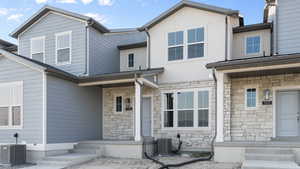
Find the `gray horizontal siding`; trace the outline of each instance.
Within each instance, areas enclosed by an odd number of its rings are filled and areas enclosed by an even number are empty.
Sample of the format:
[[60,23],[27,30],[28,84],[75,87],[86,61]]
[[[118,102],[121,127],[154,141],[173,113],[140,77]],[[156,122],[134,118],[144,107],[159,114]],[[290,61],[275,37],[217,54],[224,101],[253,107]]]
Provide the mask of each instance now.
[[129,44],[133,43],[142,42],[146,40],[146,34],[142,32],[135,32],[119,33],[105,34],[101,34],[91,27],[89,30],[89,64],[90,62],[89,72],[91,75],[96,74],[108,73],[115,72],[119,72],[120,70],[120,53],[117,47],[119,45]]
[[101,88],[97,87],[79,87],[78,85],[71,82],[59,79],[51,76],[47,76],[47,143],[57,143],[76,142],[84,140],[91,140],[100,139],[102,134],[101,135],[102,127],[101,129],[102,117],[102,92]]
[[12,129],[11,130],[5,129],[0,129],[0,143],[13,143],[16,141],[13,137],[13,133],[19,133],[20,139],[19,137],[19,142],[24,141],[29,144],[42,144],[43,138],[43,80],[42,82],[43,77],[42,73],[27,67],[22,64],[15,62],[6,58],[0,58],[0,83],[4,83],[16,81],[23,81],[23,129],[18,130]]
[[72,31],[72,64],[68,65],[58,66],[57,67],[69,72],[76,74],[81,74],[85,72],[86,47],[85,43],[86,39],[86,34],[85,23],[80,21],[68,18],[60,15],[54,14],[50,14],[45,17],[29,29],[19,36],[19,52],[21,55],[30,57],[30,39],[35,37],[44,36],[46,37],[45,42],[45,51],[46,63],[52,65],[56,66],[55,61],[55,56],[56,52],[55,47],[55,34],[68,31]]
[[278,49],[280,54],[296,53],[300,53],[300,1],[296,0],[278,0]]

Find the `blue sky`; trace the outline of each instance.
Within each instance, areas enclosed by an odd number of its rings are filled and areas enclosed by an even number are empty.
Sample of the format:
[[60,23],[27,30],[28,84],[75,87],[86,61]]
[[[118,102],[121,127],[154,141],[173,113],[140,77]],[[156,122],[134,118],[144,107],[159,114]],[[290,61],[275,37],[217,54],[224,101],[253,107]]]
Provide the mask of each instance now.
[[[109,28],[128,28],[141,26],[180,1],[181,0],[1,0],[0,7],[0,21],[1,25],[0,32],[0,38],[6,40],[13,42],[17,41],[8,35],[10,33],[43,6],[46,4],[61,8],[75,12],[93,17]],[[193,0],[195,1],[237,10],[245,17],[245,23],[250,24],[262,22],[264,4],[264,0]]]

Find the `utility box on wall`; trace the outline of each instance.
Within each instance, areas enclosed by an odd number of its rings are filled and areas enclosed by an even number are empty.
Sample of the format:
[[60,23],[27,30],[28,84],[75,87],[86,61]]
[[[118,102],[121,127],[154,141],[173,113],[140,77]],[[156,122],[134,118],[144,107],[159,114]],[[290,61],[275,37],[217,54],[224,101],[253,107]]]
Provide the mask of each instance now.
[[26,145],[1,145],[0,148],[0,164],[8,165],[12,165],[10,166],[25,164],[26,162]]

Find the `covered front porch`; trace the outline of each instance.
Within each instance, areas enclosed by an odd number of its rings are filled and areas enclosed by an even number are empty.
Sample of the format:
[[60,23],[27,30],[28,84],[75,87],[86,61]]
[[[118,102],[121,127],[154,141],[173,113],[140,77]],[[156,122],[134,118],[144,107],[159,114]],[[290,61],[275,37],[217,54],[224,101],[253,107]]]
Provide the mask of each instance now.
[[[158,90],[157,77],[159,73],[163,72],[163,69],[151,69],[147,70],[142,70],[109,74],[81,80],[80,86],[100,86],[102,89],[102,117],[101,121],[102,129],[102,140],[91,140],[79,143],[82,144],[88,144],[97,145],[106,149],[105,156],[122,157],[132,157],[141,158],[143,149],[143,143],[151,143],[153,134],[153,122],[152,118],[154,109],[154,101]],[[122,155],[121,150],[128,153]]]
[[[295,159],[298,163],[300,159],[299,153],[300,129],[299,113],[300,107],[300,55],[283,55],[279,56],[271,56],[218,62],[207,65],[210,68],[214,69],[216,74],[218,94],[217,122],[216,159],[218,161],[242,162],[249,157],[249,152],[253,152],[253,148],[257,152],[263,151],[267,152],[272,149],[279,152],[283,149],[291,154],[295,154]],[[230,153],[233,156],[227,157],[221,154],[226,154]]]

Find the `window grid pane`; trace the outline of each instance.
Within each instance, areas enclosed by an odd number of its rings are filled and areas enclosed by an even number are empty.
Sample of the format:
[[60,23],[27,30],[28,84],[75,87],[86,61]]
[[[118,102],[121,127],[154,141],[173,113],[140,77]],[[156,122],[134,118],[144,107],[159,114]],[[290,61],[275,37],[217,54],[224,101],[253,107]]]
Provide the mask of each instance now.
[[204,40],[204,28],[196,28],[198,29],[194,29],[188,30],[188,43],[190,43],[203,42]]
[[194,92],[178,92],[177,97],[178,97],[177,106],[178,109],[193,109],[194,107]]
[[134,54],[129,54],[128,57],[128,67],[134,67]]
[[172,47],[168,49],[168,59],[169,61],[178,60],[182,60],[183,58],[183,46],[178,46],[180,47]]
[[246,50],[247,54],[258,53],[260,52],[260,37],[258,36],[254,36],[256,37],[248,37],[246,41],[247,45],[246,43],[246,47],[247,49]]
[[65,48],[69,48],[70,46],[70,34],[64,34],[66,35],[61,35],[57,36],[57,48],[60,49]]
[[12,109],[12,125],[15,126],[20,126],[21,124],[21,107],[19,106],[13,106]]
[[174,117],[174,111],[164,111],[164,127],[173,127],[174,125],[173,121]]
[[122,102],[122,98],[123,97],[119,96],[117,97],[116,98],[116,112],[122,112],[122,105],[123,107]]
[[32,44],[31,48],[32,54],[39,53],[43,53],[44,51],[44,39],[42,38],[38,38],[40,39],[33,39],[31,42],[31,46]]
[[208,127],[208,118],[209,120],[208,114],[208,110],[198,110],[198,126],[201,127]]
[[0,107],[0,126],[7,126],[9,125],[9,121],[8,123],[9,119],[9,107]]
[[188,58],[197,58],[204,57],[204,45],[203,43],[200,43],[196,44],[188,45]]
[[256,89],[247,89],[247,93],[246,98],[247,96],[246,100],[247,98],[247,107],[256,107]]
[[68,49],[59,49],[57,52],[57,61],[58,63],[62,63],[69,62],[70,60],[70,48],[66,48]]
[[179,111],[178,112],[178,127],[193,127],[194,117],[194,111],[192,110],[181,110]]

